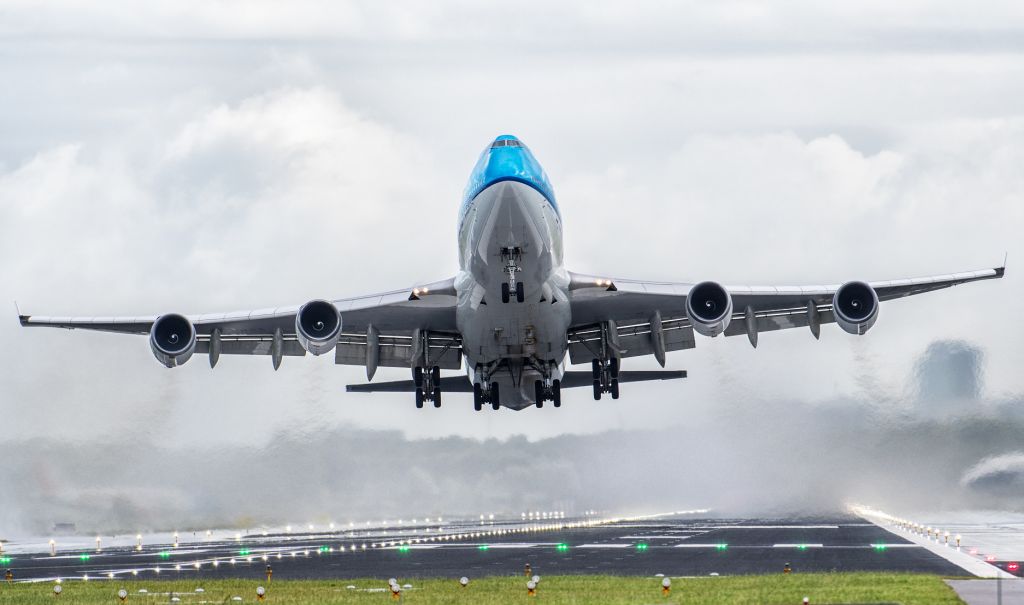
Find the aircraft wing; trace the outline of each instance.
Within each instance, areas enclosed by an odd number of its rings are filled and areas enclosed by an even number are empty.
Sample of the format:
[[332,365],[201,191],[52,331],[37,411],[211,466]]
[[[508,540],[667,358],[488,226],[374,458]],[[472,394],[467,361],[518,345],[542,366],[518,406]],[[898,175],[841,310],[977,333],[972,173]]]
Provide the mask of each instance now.
[[[686,300],[692,288],[698,284],[617,279],[570,273],[570,299],[573,323],[569,331],[570,358],[572,363],[586,363],[596,357],[603,331],[605,340],[612,339],[620,357],[654,354],[664,366],[664,352],[695,347],[694,329],[686,314]],[[732,296],[733,312],[724,336],[747,335],[752,345],[756,347],[758,333],[790,328],[809,327],[817,339],[820,324],[835,322],[832,306],[834,296],[841,284],[802,286],[724,286]],[[1001,267],[961,273],[895,280],[869,282],[880,302],[924,293],[970,282],[1004,277],[1005,264]],[[655,343],[655,333],[660,331],[663,345]]]
[[[459,342],[456,335],[454,278],[422,286],[332,301],[342,318],[342,331],[336,351],[336,363],[367,366],[368,337],[379,341],[378,364],[410,367],[413,334],[427,334],[432,347],[437,347],[441,367],[461,367]],[[211,366],[220,354],[270,355],[303,356],[306,352],[297,340],[295,322],[300,305],[258,310],[186,315],[196,329],[196,353],[211,353],[211,340],[218,340],[216,354],[211,356]],[[159,316],[125,317],[51,317],[22,314],[18,311],[21,326],[78,329],[131,334],[148,334]]]

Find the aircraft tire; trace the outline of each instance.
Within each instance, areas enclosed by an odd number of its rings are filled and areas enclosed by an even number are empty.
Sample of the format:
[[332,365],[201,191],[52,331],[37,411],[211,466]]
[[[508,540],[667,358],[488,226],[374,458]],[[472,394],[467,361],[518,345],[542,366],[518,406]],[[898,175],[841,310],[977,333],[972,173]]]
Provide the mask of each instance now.
[[619,399],[619,382],[617,378],[611,381],[611,388],[610,388],[612,399]]
[[500,409],[499,386],[497,382],[492,382],[490,390],[490,397],[492,409],[496,411],[496,410]]
[[560,379],[554,379],[552,385],[552,400],[554,407],[559,408],[561,404],[560,393]]
[[598,402],[601,398],[602,393],[600,380],[593,380],[593,392],[594,400]]
[[501,297],[503,303],[510,303],[510,289],[508,283],[502,283],[501,290]]
[[483,399],[482,387],[481,387],[480,383],[474,383],[473,389],[474,407],[475,411],[481,411],[482,407]]
[[516,287],[516,298],[518,303],[524,303],[525,299],[524,287],[522,282],[517,282]]
[[441,408],[441,389],[438,387],[434,389],[433,398],[433,404],[435,408]]
[[424,404],[424,394],[422,388],[417,387],[415,393],[415,399],[416,407],[419,409],[423,408]]
[[418,388],[422,387],[423,383],[423,369],[419,367],[413,368],[413,378],[415,386]]

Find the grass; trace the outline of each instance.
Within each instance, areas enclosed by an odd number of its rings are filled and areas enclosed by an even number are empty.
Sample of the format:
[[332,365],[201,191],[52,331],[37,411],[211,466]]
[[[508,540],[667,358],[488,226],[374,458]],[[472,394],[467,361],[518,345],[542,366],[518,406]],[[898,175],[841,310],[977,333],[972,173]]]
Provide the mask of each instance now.
[[[527,596],[525,577],[492,577],[472,579],[468,587],[462,588],[455,579],[398,579],[401,584],[411,584],[413,588],[403,591],[400,602],[414,604],[461,604],[486,605],[503,603],[596,604],[604,605],[670,603],[676,604],[755,605],[798,605],[806,595],[813,605],[833,603],[927,605],[962,604],[953,591],[936,575],[869,573],[814,574],[672,578],[671,594],[662,596],[660,577],[554,576],[542,578],[535,597]],[[266,603],[296,605],[393,603],[385,579],[303,581],[275,580],[270,583],[246,580],[170,581],[126,581],[114,580],[64,581],[62,596],[53,597],[53,583],[0,585],[0,604],[58,603],[90,605],[119,603],[116,592],[123,587],[130,593],[126,603],[169,603],[172,595],[180,597],[180,604],[219,603],[237,603],[231,598],[238,595],[247,603],[256,602],[256,586],[267,586]],[[204,593],[195,593],[197,587],[203,587]]]

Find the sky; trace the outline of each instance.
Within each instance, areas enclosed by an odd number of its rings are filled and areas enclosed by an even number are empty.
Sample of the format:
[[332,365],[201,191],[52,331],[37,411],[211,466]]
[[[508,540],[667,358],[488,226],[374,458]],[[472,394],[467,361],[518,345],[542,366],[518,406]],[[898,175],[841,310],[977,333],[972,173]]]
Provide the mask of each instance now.
[[[949,431],[965,418],[986,428],[964,435],[947,481],[965,491],[1007,468],[1021,470],[1022,445],[990,434],[984,420],[1017,410],[1024,388],[1021,316],[1024,288],[1013,267],[1024,258],[1024,8],[1018,3],[631,2],[521,2],[506,7],[459,1],[416,2],[43,2],[1,1],[0,15],[0,297],[40,315],[139,315],[256,309],[388,290],[450,277],[456,271],[455,222],[460,194],[477,155],[497,134],[514,133],[528,144],[551,177],[564,217],[568,269],[627,278],[755,284],[811,284],[887,279],[995,267],[1009,255],[1008,277],[885,304],[871,333],[856,338],[828,325],[817,342],[804,329],[763,335],[756,351],[742,338],[698,339],[697,349],[669,354],[668,367],[690,371],[685,381],[625,386],[621,400],[594,402],[586,390],[566,392],[562,409],[472,413],[469,397],[449,396],[442,409],[416,410],[408,396],[346,394],[343,385],[366,380],[361,368],[334,366],[332,358],[288,358],[275,374],[268,358],[223,358],[214,372],[201,357],[172,372],[156,363],[143,337],[19,328],[12,303],[0,336],[0,448],[15,452],[27,470],[17,489],[1,492],[0,527],[36,528],[77,513],[100,526],[162,522],[147,513],[166,501],[160,517],[229,521],[231,469],[210,473],[204,499],[190,505],[187,475],[138,501],[154,459],[194,465],[199,455],[261,459],[316,441],[322,460],[306,461],[325,475],[370,459],[389,460],[395,451],[443,458],[415,474],[424,485],[441,485],[440,470],[450,455],[516,463],[544,451],[565,464],[532,498],[642,508],[650,503],[608,497],[621,470],[582,471],[606,450],[628,461],[638,437],[678,445],[646,450],[687,464],[658,463],[649,472],[722,476],[768,451],[787,457],[794,426],[832,436],[816,443],[851,458],[863,453],[833,419],[862,417],[874,439],[920,430],[923,453],[949,446]],[[809,461],[801,473],[764,485],[755,464],[746,486],[701,478],[715,498],[673,489],[659,499],[671,508],[712,505],[743,511],[759,488],[786,508],[791,484],[831,475],[829,469]],[[448,508],[510,502],[518,480],[505,470],[488,500],[471,489],[486,466],[460,466]],[[893,482],[871,474],[883,460],[865,455],[850,471],[862,493]],[[330,482],[305,515],[331,514],[342,484]],[[749,434],[780,419],[793,420],[760,442]],[[283,504],[260,511],[268,521],[289,515]],[[407,378],[403,370],[380,369],[376,380]],[[655,369],[655,361],[629,359],[625,369]],[[135,513],[104,518],[116,500]],[[347,512],[374,505],[353,493]],[[85,473],[72,457],[104,461]],[[828,504],[859,491],[836,488]]]

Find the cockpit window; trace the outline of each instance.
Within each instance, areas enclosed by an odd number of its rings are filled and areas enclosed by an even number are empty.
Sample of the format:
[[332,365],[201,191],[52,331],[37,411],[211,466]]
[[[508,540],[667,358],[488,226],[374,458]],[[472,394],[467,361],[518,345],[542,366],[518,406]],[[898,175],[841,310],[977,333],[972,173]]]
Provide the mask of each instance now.
[[522,147],[521,141],[514,139],[499,139],[501,140],[496,140],[492,143],[491,148],[506,147]]

